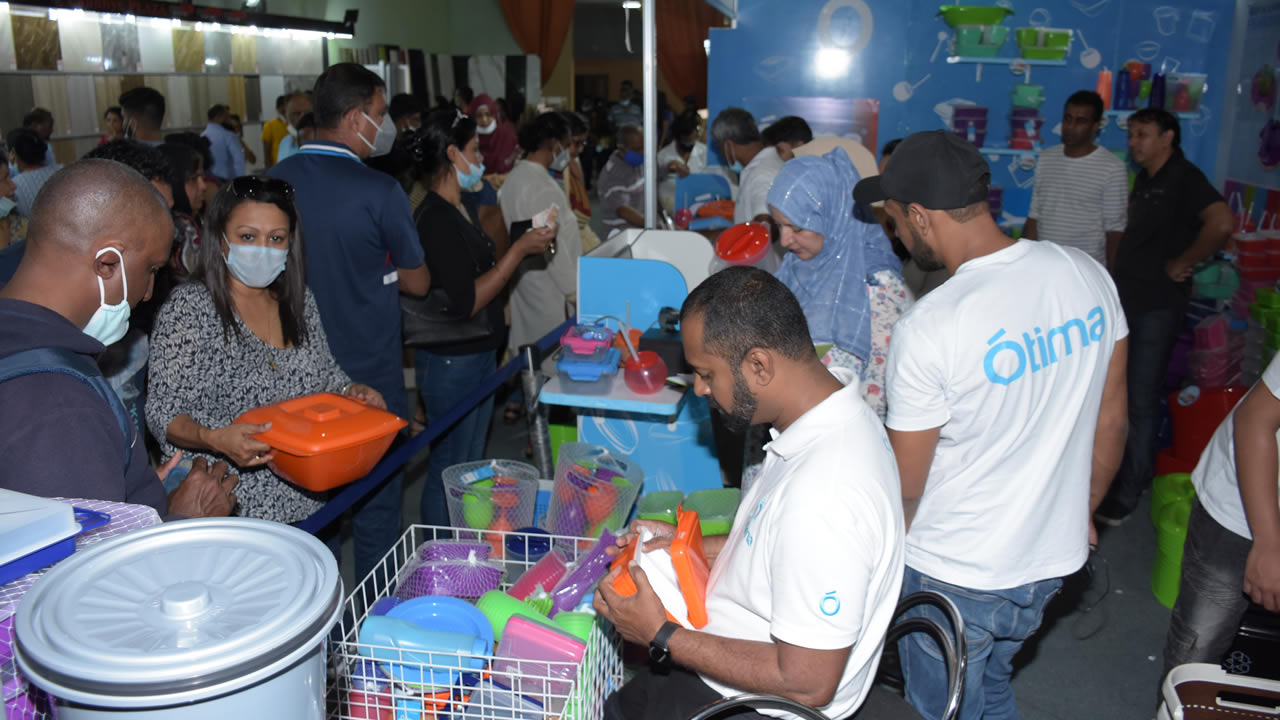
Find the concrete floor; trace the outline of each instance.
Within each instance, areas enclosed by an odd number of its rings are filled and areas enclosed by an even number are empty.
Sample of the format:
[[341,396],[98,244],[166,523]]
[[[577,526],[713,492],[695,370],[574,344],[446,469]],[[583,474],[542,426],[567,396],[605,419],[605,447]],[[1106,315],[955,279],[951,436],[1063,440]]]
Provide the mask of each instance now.
[[[1104,530],[1099,549],[1092,561],[1095,571],[1091,580],[1084,572],[1072,577],[1048,609],[1041,631],[1018,657],[1014,686],[1023,720],[1112,719],[1145,719],[1154,717],[1161,667],[1161,656],[1170,612],[1156,601],[1150,589],[1149,572],[1155,553],[1155,533],[1148,519],[1147,499],[1144,495],[1143,504],[1122,527]],[[497,404],[491,425],[487,457],[523,460],[527,432],[523,422],[508,426],[501,421],[502,402]],[[404,501],[404,526],[416,522],[426,454],[424,450],[407,467]],[[348,537],[344,543],[342,568],[347,588],[353,587],[351,543]]]

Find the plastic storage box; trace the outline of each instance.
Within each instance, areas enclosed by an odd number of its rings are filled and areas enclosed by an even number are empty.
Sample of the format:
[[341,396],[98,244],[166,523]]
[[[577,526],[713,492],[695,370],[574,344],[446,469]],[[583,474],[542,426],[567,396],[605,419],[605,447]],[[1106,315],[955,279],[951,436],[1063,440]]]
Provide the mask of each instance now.
[[319,393],[257,408],[243,414],[235,421],[256,424],[272,423],[270,429],[254,437],[273,447],[274,464],[282,477],[308,490],[319,492],[352,482],[367,474],[382,457],[398,432],[408,424],[405,420],[391,413],[333,393]]
[[[586,652],[586,644],[563,629],[542,624],[520,616],[514,616],[508,622],[495,655],[492,672],[495,681],[524,696],[541,697],[547,694],[559,696],[567,694],[577,676],[577,666]],[[563,709],[564,701],[556,698],[546,709],[557,714]],[[543,680],[550,675],[558,680]]]

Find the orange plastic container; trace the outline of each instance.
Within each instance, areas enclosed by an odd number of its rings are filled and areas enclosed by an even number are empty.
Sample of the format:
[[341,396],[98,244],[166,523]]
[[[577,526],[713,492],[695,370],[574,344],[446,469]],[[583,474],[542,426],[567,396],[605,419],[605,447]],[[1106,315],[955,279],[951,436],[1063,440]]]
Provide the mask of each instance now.
[[[681,509],[678,513],[676,534],[668,551],[670,555],[680,589],[686,603],[689,623],[695,628],[702,628],[707,624],[708,618],[705,605],[709,566],[706,559],[698,513]],[[638,535],[626,548],[615,557],[611,567],[624,569],[613,581],[613,589],[622,596],[633,596],[638,590],[628,568],[639,549]],[[679,621],[668,612],[668,617],[673,621]]]
[[770,232],[768,227],[760,223],[749,222],[730,227],[720,234],[715,243],[714,250],[717,257],[731,265],[752,265],[764,258],[771,248]]
[[324,491],[353,481],[367,474],[383,456],[396,434],[408,424],[405,420],[393,414],[334,393],[317,393],[250,410],[237,418],[237,422],[272,425],[268,431],[254,436],[272,447],[275,465],[280,475],[299,486],[314,491]]

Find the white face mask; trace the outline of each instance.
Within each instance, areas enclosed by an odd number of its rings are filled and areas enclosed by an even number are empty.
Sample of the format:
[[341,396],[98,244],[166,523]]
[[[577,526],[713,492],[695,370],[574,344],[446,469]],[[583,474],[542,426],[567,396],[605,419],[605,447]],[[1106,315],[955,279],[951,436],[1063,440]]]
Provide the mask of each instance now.
[[497,122],[494,118],[487,125],[481,126],[477,126],[477,134],[488,135],[496,131]]
[[389,113],[385,113],[381,125],[374,122],[370,116],[362,111],[361,113],[365,120],[377,128],[374,141],[370,142],[362,134],[358,134],[360,138],[371,150],[370,157],[377,157],[388,154],[391,150],[394,144],[396,136],[396,131],[394,123],[391,119]]
[[549,167],[550,170],[557,172],[563,171],[568,164],[570,159],[569,148],[563,148],[553,159]]
[[6,218],[16,207],[15,201],[7,197],[0,197],[0,218]]
[[131,308],[128,302],[127,278],[122,253],[113,247],[106,247],[96,253],[95,260],[106,252],[113,252],[120,258],[120,275],[123,286],[123,299],[116,305],[107,305],[105,294],[105,286],[101,277],[96,277],[100,293],[100,305],[82,331],[107,346],[111,345],[121,339],[127,332]]

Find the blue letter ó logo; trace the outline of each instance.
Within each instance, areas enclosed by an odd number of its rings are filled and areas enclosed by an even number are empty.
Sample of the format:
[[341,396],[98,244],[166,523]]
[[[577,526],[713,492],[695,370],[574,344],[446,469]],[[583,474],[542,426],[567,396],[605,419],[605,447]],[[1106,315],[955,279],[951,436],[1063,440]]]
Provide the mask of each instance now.
[[841,610],[841,603],[837,595],[836,591],[832,591],[825,594],[823,598],[820,602],[820,611],[826,616],[834,616]]

